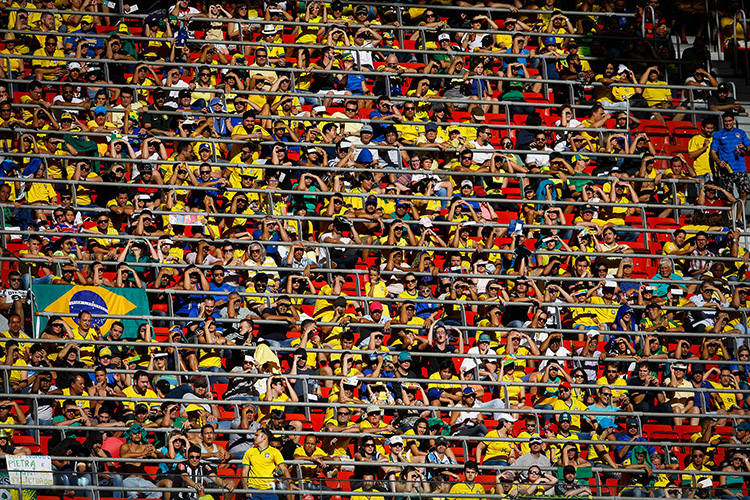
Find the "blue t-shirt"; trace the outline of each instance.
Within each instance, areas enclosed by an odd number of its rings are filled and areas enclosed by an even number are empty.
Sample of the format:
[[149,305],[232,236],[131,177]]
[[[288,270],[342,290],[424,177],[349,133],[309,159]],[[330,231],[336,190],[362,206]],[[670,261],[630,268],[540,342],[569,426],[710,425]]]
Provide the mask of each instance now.
[[711,151],[716,151],[720,160],[725,161],[729,164],[733,172],[746,172],[745,158],[740,153],[738,149],[740,144],[744,145],[746,148],[750,148],[750,140],[747,135],[742,129],[736,128],[730,130],[721,129],[713,134],[711,146]]
[[[623,461],[626,459],[631,458],[633,449],[636,445],[633,443],[639,443],[648,442],[647,438],[641,437],[637,437],[632,442],[633,444],[624,458],[623,456]],[[616,433],[616,441],[624,441],[631,442],[630,437],[627,433]],[[650,457],[656,451],[654,447],[649,445],[644,445]],[[620,450],[626,445],[616,445],[616,451]]]

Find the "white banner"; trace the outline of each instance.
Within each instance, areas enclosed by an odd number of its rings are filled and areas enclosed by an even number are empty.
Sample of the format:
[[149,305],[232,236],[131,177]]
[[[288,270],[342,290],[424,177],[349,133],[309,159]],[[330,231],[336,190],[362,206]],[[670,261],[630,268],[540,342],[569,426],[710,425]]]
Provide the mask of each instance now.
[[51,458],[48,456],[21,456],[9,455],[5,456],[11,485],[28,486],[50,486],[54,485]]

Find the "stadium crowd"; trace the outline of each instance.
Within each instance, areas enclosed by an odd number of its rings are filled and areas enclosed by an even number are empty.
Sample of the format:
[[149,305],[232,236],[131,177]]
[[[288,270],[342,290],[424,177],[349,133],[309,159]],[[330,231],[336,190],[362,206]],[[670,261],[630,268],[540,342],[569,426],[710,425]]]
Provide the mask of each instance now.
[[[414,498],[596,496],[748,499],[750,424],[750,335],[744,203],[750,187],[745,158],[750,140],[735,120],[747,112],[711,69],[703,2],[515,0],[388,4],[277,0],[218,3],[184,1],[165,7],[86,0],[20,0],[2,3],[3,48],[0,52],[0,153],[4,289],[0,290],[1,356],[0,455],[52,455],[55,497],[109,497],[182,499],[279,498]],[[144,289],[150,315],[107,323],[91,308],[71,316],[39,314],[32,291],[42,285]],[[720,36],[731,53],[737,2],[719,2]],[[672,35],[696,40],[680,51]]]

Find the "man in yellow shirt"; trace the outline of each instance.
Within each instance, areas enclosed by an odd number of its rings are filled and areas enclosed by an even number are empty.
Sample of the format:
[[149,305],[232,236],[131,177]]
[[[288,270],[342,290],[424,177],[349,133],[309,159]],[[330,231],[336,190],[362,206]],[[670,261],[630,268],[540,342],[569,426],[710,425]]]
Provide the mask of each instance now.
[[[286,480],[290,480],[291,476],[282,456],[279,450],[270,446],[270,441],[272,437],[271,431],[265,428],[261,428],[256,431],[254,438],[254,447],[247,450],[242,460],[242,471],[239,485],[241,489],[249,488],[261,491],[252,495],[254,500],[266,500],[277,499],[277,495],[270,492],[274,487],[274,473],[278,470],[282,473]],[[291,482],[286,486],[292,488]]]
[[[553,409],[557,411],[562,411],[566,412],[573,411],[581,411],[585,412],[587,408],[581,401],[572,397],[572,389],[570,383],[565,381],[559,385],[558,394],[558,398],[553,404]],[[570,420],[570,428],[572,432],[581,432],[581,415],[565,413]]]
[[145,371],[139,370],[133,375],[132,385],[127,387],[123,390],[119,390],[119,396],[129,398],[122,403],[128,411],[135,411],[136,404],[145,404],[151,409],[159,406],[160,402],[157,395],[150,387],[150,382],[148,376]]
[[612,387],[611,393],[612,401],[627,393],[627,390],[621,389],[614,389],[614,386],[626,386],[627,384],[624,378],[619,375],[618,367],[617,363],[607,363],[604,371],[604,375],[596,380],[596,385],[606,385]]
[[35,79],[48,81],[60,78],[64,73],[67,62],[62,60],[65,56],[62,50],[58,49],[58,41],[56,36],[52,35],[46,35],[44,46],[35,51],[33,55],[36,57],[47,57],[56,59],[33,59],[32,64]]
[[700,133],[694,136],[689,140],[688,147],[688,156],[693,162],[693,168],[697,177],[705,183],[710,179],[711,175],[710,158],[710,150],[712,141],[712,137],[715,130],[715,124],[709,117],[702,119]]
[[[471,460],[467,460],[464,465],[464,481],[454,484],[450,490],[449,495],[455,494],[462,495],[475,495],[479,498],[486,493],[481,484],[475,482],[478,472],[477,462]],[[454,500],[458,500],[458,498],[449,496],[449,499]]]
[[[382,420],[382,409],[376,405],[369,405],[366,409],[366,418],[362,420],[359,426],[360,432],[373,434],[392,433],[396,433],[397,431],[394,427],[389,424],[385,424]],[[384,443],[384,438],[376,439],[376,449],[380,454],[385,454]]]
[[298,446],[294,452],[294,460],[308,461],[313,464],[300,464],[303,477],[309,478],[315,476],[317,467],[325,467],[325,462],[333,459],[327,453],[318,446],[318,440],[316,436],[309,434],[305,437],[303,446]]

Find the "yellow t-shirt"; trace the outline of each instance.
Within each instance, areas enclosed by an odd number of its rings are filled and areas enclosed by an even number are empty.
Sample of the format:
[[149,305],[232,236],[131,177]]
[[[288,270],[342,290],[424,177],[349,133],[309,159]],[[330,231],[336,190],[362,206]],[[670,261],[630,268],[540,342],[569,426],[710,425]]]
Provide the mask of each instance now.
[[711,174],[709,154],[712,140],[712,137],[706,138],[699,133],[691,138],[688,144],[688,152],[693,152],[702,148],[706,143],[708,147],[705,152],[693,160],[693,168],[697,176]]
[[133,386],[129,386],[122,391],[124,396],[128,398],[128,401],[123,401],[124,406],[131,411],[134,411],[136,404],[146,404],[150,409],[158,406],[160,402],[156,393],[151,389],[147,389],[144,395],[137,394]]
[[246,477],[248,489],[266,490],[274,488],[274,472],[279,465],[284,464],[284,460],[279,450],[270,446],[262,450],[254,447],[246,451],[242,460],[242,466],[246,465],[250,467],[248,479]]
[[[460,495],[465,494],[480,495],[484,495],[485,491],[481,484],[475,482],[471,487],[465,482],[461,482],[453,485],[450,490],[449,494],[456,494]],[[448,497],[452,500],[459,500],[458,498],[452,497]]]
[[[32,59],[32,65],[44,69],[48,69],[55,68],[59,66],[65,66],[67,62],[57,59]],[[44,48],[40,48],[34,52],[33,56],[42,57],[48,57]],[[64,52],[57,48],[51,57],[58,58],[64,58],[65,56]],[[58,78],[53,74],[43,75],[43,79],[49,81]]]
[[656,88],[655,85],[667,85],[667,82],[663,81],[656,81],[654,82],[646,82],[643,90],[642,95],[649,105],[650,106],[655,106],[671,100],[671,90],[668,88]]
[[[491,441],[486,443],[487,447],[485,453],[484,461],[493,460],[498,460],[509,461],[510,455],[513,449],[513,443],[501,441]],[[500,436],[498,430],[492,430],[486,434],[485,438],[499,438]]]
[[725,386],[718,382],[712,382],[713,388],[727,392],[717,392],[716,395],[721,402],[721,409],[728,410],[734,406],[737,406],[737,400],[735,390],[732,386]]
[[[317,446],[312,455],[308,455],[305,450],[303,446],[299,446],[295,449],[294,454],[296,456],[304,456],[309,457],[322,456],[326,457],[328,456],[323,450],[318,447]],[[317,466],[313,464],[301,464],[300,466],[305,469],[313,469]]]
[[612,400],[620,397],[627,392],[627,390],[619,389],[614,389],[614,386],[626,386],[627,384],[625,380],[622,377],[618,377],[615,382],[610,384],[607,380],[605,376],[599,377],[596,382],[596,385],[608,385],[612,387]]

